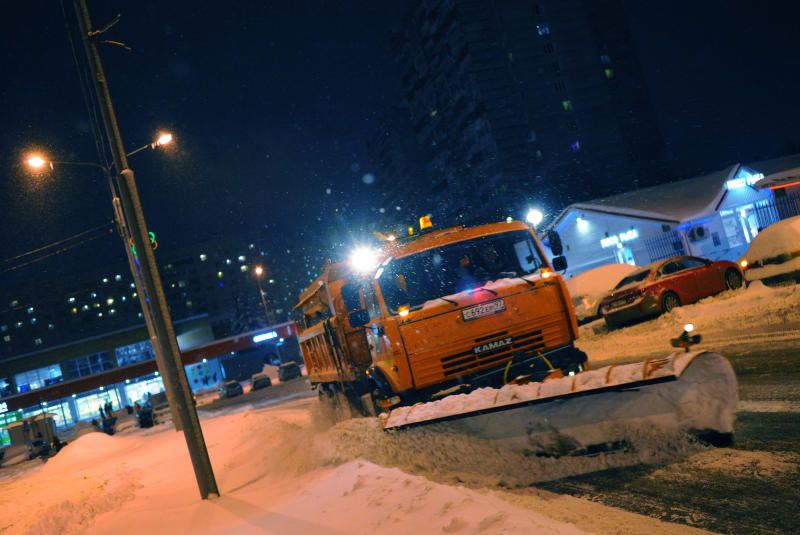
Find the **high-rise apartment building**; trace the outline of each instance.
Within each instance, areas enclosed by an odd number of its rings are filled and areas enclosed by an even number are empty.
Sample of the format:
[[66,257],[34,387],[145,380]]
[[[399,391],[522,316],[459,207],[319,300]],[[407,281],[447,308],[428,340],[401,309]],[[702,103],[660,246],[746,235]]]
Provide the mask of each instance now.
[[[393,117],[393,130],[401,132],[408,127],[418,147],[414,150],[387,147],[373,141],[382,150],[372,151],[375,167],[390,170],[379,182],[391,187],[384,201],[387,224],[409,220],[408,213],[394,214],[390,206],[407,206],[415,213],[430,213],[450,224],[519,215],[529,203],[551,210],[579,200],[661,182],[669,176],[663,153],[663,143],[627,27],[622,0],[419,0],[410,5],[399,31],[393,37],[407,117]],[[415,166],[397,161],[402,158],[421,158],[425,169],[408,174]],[[382,125],[379,135],[385,135],[386,125]]]

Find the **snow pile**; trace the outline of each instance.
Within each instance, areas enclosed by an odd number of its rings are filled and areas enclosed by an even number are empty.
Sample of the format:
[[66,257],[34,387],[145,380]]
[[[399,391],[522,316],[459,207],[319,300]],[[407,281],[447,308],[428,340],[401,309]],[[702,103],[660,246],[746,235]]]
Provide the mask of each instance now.
[[741,260],[745,259],[750,263],[750,267],[745,273],[748,280],[753,281],[784,274],[800,271],[800,257],[796,256],[781,263],[756,266],[756,262],[762,261],[782,255],[795,255],[800,254],[800,216],[796,216],[771,225],[766,228],[755,237]]
[[679,335],[686,323],[694,323],[695,331],[704,337],[699,348],[721,352],[729,348],[737,350],[782,347],[796,348],[800,338],[800,286],[770,288],[756,281],[746,289],[724,292],[691,305],[679,307],[653,320],[614,331],[608,332],[603,321],[599,320],[581,327],[577,345],[588,354],[590,364],[596,366],[601,363],[623,360],[640,360],[648,356],[663,354],[670,346],[670,339]]
[[763,230],[754,238],[743,257],[751,263],[783,254],[800,251],[800,216],[796,216],[773,224]]
[[[472,479],[476,485],[497,483],[497,474],[526,476],[546,465],[551,477],[564,472],[562,460],[519,457],[462,436],[445,447],[439,436],[383,434],[376,419],[351,420],[332,427],[318,425],[308,408],[318,405],[316,401],[304,400],[272,408],[224,413],[201,421],[222,497],[200,501],[183,436],[164,426],[112,438],[98,433],[81,436],[43,466],[37,459],[29,464],[40,468],[17,472],[16,477],[0,481],[0,533],[20,533],[174,533],[373,534],[418,533],[544,533],[567,534],[595,531],[622,533],[684,533],[687,529],[570,497],[513,495],[499,490],[483,490],[451,484],[462,480],[459,474],[486,467],[486,479]],[[602,468],[609,462],[601,458],[568,459],[566,472]],[[386,467],[364,460],[362,456],[371,456]],[[438,473],[440,483],[426,476]]]
[[639,268],[626,264],[610,264],[595,268],[570,278],[565,282],[572,298],[576,314],[580,318],[594,316],[597,310],[599,303],[605,295],[611,291],[623,278]]

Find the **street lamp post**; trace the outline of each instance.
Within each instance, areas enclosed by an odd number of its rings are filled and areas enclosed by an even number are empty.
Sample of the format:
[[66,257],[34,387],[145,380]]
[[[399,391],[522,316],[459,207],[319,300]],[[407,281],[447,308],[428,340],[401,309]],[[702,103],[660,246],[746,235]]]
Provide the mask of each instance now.
[[275,319],[268,305],[265,292],[264,291],[262,283],[262,276],[264,272],[263,267],[259,265],[255,267],[254,271],[256,276],[261,302],[263,307],[266,320],[268,325],[271,325],[275,323]]
[[97,99],[117,172],[116,183],[122,217],[125,221],[137,253],[133,260],[134,278],[140,277],[148,299],[141,300],[148,305],[143,307],[143,314],[152,316],[148,326],[152,340],[161,346],[165,356],[163,374],[165,385],[168,381],[174,385],[175,403],[194,470],[201,497],[205,499],[212,495],[219,495],[217,485],[183,365],[170,313],[150,241],[146,222],[133,171],[129,167],[106,77],[94,39],[103,32],[94,30],[85,0],[73,0]]

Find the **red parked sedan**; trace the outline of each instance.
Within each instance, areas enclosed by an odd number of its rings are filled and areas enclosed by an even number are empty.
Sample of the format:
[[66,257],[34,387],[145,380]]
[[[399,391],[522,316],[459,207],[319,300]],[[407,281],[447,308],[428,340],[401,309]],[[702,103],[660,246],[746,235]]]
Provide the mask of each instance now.
[[607,325],[611,329],[634,320],[657,316],[681,305],[693,303],[703,298],[720,293],[728,289],[735,289],[742,286],[744,278],[739,266],[733,262],[725,261],[715,261],[689,256],[676,256],[650,264],[632,273],[620,281],[611,293],[601,301],[601,309]]

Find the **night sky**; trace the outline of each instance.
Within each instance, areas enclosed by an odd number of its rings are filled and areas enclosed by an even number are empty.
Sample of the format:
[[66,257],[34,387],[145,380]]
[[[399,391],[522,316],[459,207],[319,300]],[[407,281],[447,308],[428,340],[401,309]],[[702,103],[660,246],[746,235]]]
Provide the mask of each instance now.
[[[101,50],[128,151],[150,141],[159,129],[172,130],[177,142],[169,150],[143,153],[132,158],[150,227],[157,230],[162,250],[177,250],[209,238],[265,237],[277,252],[303,243],[324,258],[324,244],[317,239],[320,211],[349,203],[348,217],[356,224],[366,216],[381,178],[367,185],[361,177],[371,171],[365,148],[384,109],[399,102],[400,96],[388,35],[403,9],[402,1],[188,2],[130,2],[90,1],[95,26],[101,26],[119,12],[124,16],[107,38],[125,42],[132,52],[104,45]],[[800,109],[795,102],[800,82],[800,41],[795,37],[800,8],[796,2],[683,1],[628,2],[629,20],[676,176],[683,177],[745,161],[800,151]],[[55,173],[33,178],[19,165],[26,150],[40,148],[57,160],[98,160],[59,1],[32,0],[5,5],[2,19],[0,147],[0,261],[111,220],[112,216],[106,183],[100,173],[91,169],[57,168]],[[50,275],[55,268],[122,258],[119,240],[108,236],[11,274],[30,281]],[[63,0],[70,24],[75,24],[70,0]],[[0,272],[20,263],[0,262]]]

